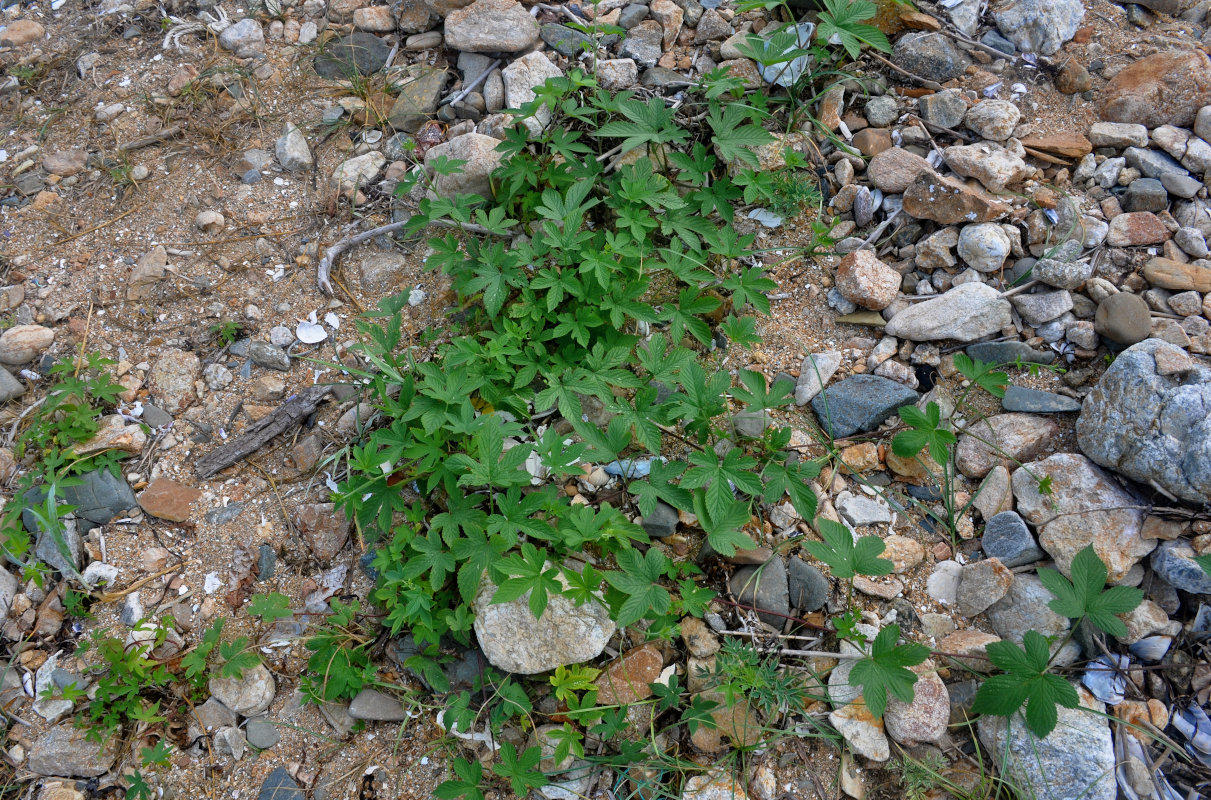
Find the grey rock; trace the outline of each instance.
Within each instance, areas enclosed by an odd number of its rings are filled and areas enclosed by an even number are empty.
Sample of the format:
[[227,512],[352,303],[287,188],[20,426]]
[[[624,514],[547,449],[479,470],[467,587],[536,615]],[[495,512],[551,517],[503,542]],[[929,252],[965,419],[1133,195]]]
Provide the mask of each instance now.
[[593,52],[597,47],[592,37],[561,24],[546,24],[541,26],[540,35],[543,41],[565,57],[574,58],[585,52]]
[[241,678],[228,678],[214,677],[209,680],[209,688],[212,695],[235,713],[248,717],[261,715],[268,709],[276,693],[276,688],[272,673],[261,663],[255,667],[245,670]]
[[968,106],[961,91],[953,89],[950,89],[920,98],[918,106],[922,118],[929,123],[939,126],[953,129],[958,128],[966,114]]
[[906,33],[896,42],[892,55],[892,61],[909,72],[940,82],[960,77],[971,63],[967,56],[960,51],[942,34],[932,32]]
[[1211,594],[1211,577],[1193,560],[1194,552],[1188,541],[1176,540],[1162,543],[1151,557],[1152,568],[1165,582],[1182,591],[1198,594]]
[[1028,527],[1019,515],[1012,511],[1005,511],[995,515],[986,523],[981,542],[981,547],[987,556],[1000,560],[1003,565],[1010,568],[1034,563],[1045,557],[1045,553],[1037,545]]
[[237,725],[238,718],[232,711],[215,698],[211,697],[207,701],[196,707],[195,712],[188,721],[188,736],[194,740],[203,735],[212,733],[220,729]]
[[834,438],[846,437],[860,431],[872,430],[896,413],[901,406],[915,403],[919,397],[918,393],[892,380],[868,374],[859,374],[850,377],[831,387],[824,390],[811,401],[813,410],[828,434]]
[[1006,390],[1001,402],[1005,411],[1020,412],[1047,413],[1079,412],[1082,407],[1080,401],[1070,397],[1040,390],[1017,386],[1009,386]]
[[753,439],[760,438],[772,419],[767,411],[745,411],[732,415],[732,426],[734,431],[738,436]]
[[240,55],[262,50],[265,43],[264,34],[260,24],[256,19],[245,18],[231,25],[222,31],[219,36],[219,43],[221,47]]
[[674,70],[657,66],[645,70],[640,81],[641,85],[647,88],[662,89],[668,88],[668,93],[684,88],[687,81],[687,77]]
[[490,176],[501,163],[504,155],[495,150],[500,140],[477,133],[468,133],[433,147],[425,155],[426,165],[439,157],[464,161],[462,171],[452,175],[439,175],[434,178],[433,188],[439,196],[449,198],[464,194],[477,194],[487,197],[491,192]]
[[83,543],[77,528],[77,520],[68,516],[60,520],[57,530],[39,529],[36,542],[35,551],[37,558],[66,576],[78,574],[83,556]]
[[213,363],[208,365],[203,371],[203,378],[211,391],[219,391],[226,388],[234,379],[234,375],[224,365],[217,363]]
[[842,315],[852,313],[857,310],[857,305],[843,296],[836,286],[832,286],[828,291],[826,295],[826,301],[828,305]]
[[989,30],[981,37],[980,41],[984,44],[997,50],[1007,55],[1014,55],[1017,49],[1014,43],[994,30]]
[[1177,161],[1162,151],[1129,146],[1124,152],[1124,157],[1128,166],[1135,168],[1146,177],[1159,179],[1162,175],[1169,173],[1188,177],[1188,172]]
[[1171,493],[1191,503],[1205,503],[1211,495],[1211,368],[1196,363],[1179,348],[1158,339],[1149,339],[1132,346],[1119,355],[1087,397],[1076,426],[1077,438],[1082,451],[1096,462],[1144,483],[1152,481]]
[[674,508],[658,500],[652,514],[643,517],[641,525],[649,536],[655,538],[664,538],[672,534],[676,529],[679,519],[677,512]]
[[289,355],[281,348],[264,341],[255,340],[249,344],[249,355],[253,362],[260,366],[288,373],[291,367],[291,361]]
[[799,377],[796,382],[795,393],[795,401],[797,405],[805,405],[818,395],[821,390],[836,372],[841,362],[841,354],[835,350],[821,353],[809,354],[801,364]]
[[1084,16],[1084,6],[1081,0],[1010,0],[997,5],[992,11],[993,17],[1000,32],[1021,51],[1051,55],[1074,36]]
[[[1057,637],[1052,649],[1053,653],[1069,627],[1069,620],[1051,611],[1049,604],[1054,598],[1034,574],[1018,574],[1006,594],[985,611],[986,615],[994,631],[1004,639],[1021,644],[1026,631],[1035,630],[1047,637]],[[1069,642],[1056,659],[1056,663],[1064,665],[1072,663],[1079,655],[1081,649],[1073,642]]]
[[997,601],[1004,597],[1013,582],[1013,573],[996,558],[988,558],[966,564],[962,567],[956,592],[956,607],[959,612],[969,617],[980,614]]
[[1010,137],[1022,114],[1015,104],[1009,101],[993,99],[981,102],[969,110],[965,118],[965,124],[970,129],[986,139],[999,142],[1004,141]]
[[248,744],[260,750],[268,749],[277,745],[281,738],[276,725],[268,722],[266,718],[261,717],[248,720],[245,729]]
[[887,505],[865,495],[844,491],[838,494],[835,503],[837,510],[844,519],[856,527],[891,523],[890,510]]
[[397,130],[414,133],[429,119],[437,108],[448,74],[444,69],[421,68],[399,82],[400,90],[388,116],[388,123]]
[[1025,321],[1031,325],[1036,326],[1057,318],[1073,308],[1073,302],[1070,293],[1064,290],[1049,292],[1039,292],[1031,294],[1021,294],[1011,297],[1010,301]]
[[257,564],[258,568],[257,579],[261,581],[269,580],[274,577],[277,555],[273,547],[267,544],[262,543],[258,548],[258,559]]
[[1093,275],[1093,264],[1089,261],[1063,261],[1051,258],[1040,258],[1032,269],[1032,277],[1039,280],[1048,285],[1060,289],[1073,290],[1079,287]]
[[155,428],[171,424],[174,420],[173,416],[153,404],[145,404],[143,407],[143,421],[148,425]]
[[1008,718],[989,715],[982,715],[976,724],[980,738],[1002,775],[1029,797],[1078,798],[1085,800],[1115,800],[1118,793],[1115,777],[1116,761],[1110,729],[1104,715],[1105,707],[1081,687],[1077,687],[1084,709],[1058,708],[1058,723],[1052,733],[1042,740],[1031,733],[1020,713]]
[[348,704],[337,702],[325,702],[319,706],[321,715],[336,732],[341,737],[348,735],[357,724],[357,720],[350,715]]
[[116,758],[118,737],[107,737],[103,743],[99,744],[88,739],[89,729],[77,728],[69,722],[52,728],[47,731],[30,745],[27,765],[29,770],[39,775],[89,778],[101,776],[107,772]]
[[628,31],[649,17],[649,9],[647,5],[631,4],[622,8],[618,21],[618,25]]
[[816,568],[797,557],[792,557],[788,563],[788,579],[789,601],[791,608],[802,614],[813,612],[823,607],[827,601],[831,592],[831,587],[827,578]]
[[663,53],[663,29],[659,24],[651,19],[640,23],[629,30],[619,49],[620,58],[630,58],[643,67],[648,68],[654,67]]
[[982,3],[978,0],[962,0],[948,8],[948,13],[956,28],[966,36],[971,37],[978,31],[981,13]]
[[247,503],[235,502],[221,507],[209,510],[204,515],[205,520],[209,523],[217,525],[224,525],[236,520],[246,507]]
[[7,619],[9,611],[13,599],[19,590],[19,584],[17,580],[11,573],[6,570],[0,569],[0,626]]
[[729,587],[739,603],[757,608],[759,617],[768,624],[780,629],[790,612],[788,583],[786,565],[780,556],[775,556],[764,564],[757,566],[742,566],[733,573],[729,580]]
[[1192,177],[1171,172],[1165,172],[1160,177],[1161,184],[1170,194],[1187,199],[1195,197],[1203,186],[1202,182]]
[[885,334],[917,342],[948,339],[966,342],[998,333],[1012,322],[1009,301],[1000,297],[997,290],[986,284],[973,282],[956,286],[938,297],[911,306],[894,315],[885,328]]
[[1123,149],[1127,147],[1147,148],[1149,140],[1148,131],[1146,126],[1134,123],[1098,122],[1091,126],[1087,136],[1090,142],[1095,148],[1108,147],[1116,149]]
[[136,591],[128,595],[123,602],[119,615],[119,621],[127,627],[132,628],[136,626],[145,616],[145,610],[141,601],[140,593]]
[[26,391],[25,385],[4,368],[0,366],[0,403],[22,396]]
[[349,715],[355,719],[378,721],[401,721],[408,718],[408,714],[403,705],[398,699],[390,695],[371,688],[363,688],[352,700],[349,707]]
[[499,669],[528,675],[547,671],[563,665],[578,663],[597,657],[601,653],[616,629],[607,609],[595,600],[577,606],[561,594],[551,596],[542,617],[536,620],[529,607],[529,591],[510,603],[492,603],[497,586],[485,576],[473,603],[475,615],[474,628],[477,639],[488,661]]
[[315,71],[322,77],[333,80],[346,80],[356,76],[366,76],[376,73],[384,67],[392,46],[382,39],[368,33],[357,32],[347,36],[330,42],[314,60]]
[[1000,225],[993,223],[966,225],[960,232],[957,244],[957,253],[964,262],[979,272],[988,273],[999,270],[1010,255],[1012,244],[1010,239]]
[[1174,242],[1186,253],[1194,258],[1206,258],[1209,252],[1208,244],[1202,232],[1197,229],[1182,227],[1174,235]]
[[446,45],[453,50],[481,53],[519,53],[533,46],[539,39],[539,24],[522,5],[514,0],[477,0],[470,5],[452,12],[445,17],[444,34]]
[[308,169],[314,165],[314,159],[305,136],[300,129],[288,120],[284,125],[282,134],[275,143],[275,153],[278,161],[282,168],[288,171],[294,171]]
[[886,95],[869,98],[864,107],[864,114],[870,126],[880,128],[890,126],[899,117],[899,109],[895,98]]
[[257,800],[306,800],[306,795],[298,785],[290,776],[284,767],[277,767],[267,776],[261,786]]
[[995,364],[1015,363],[1019,358],[1023,363],[1033,363],[1050,364],[1055,360],[1056,354],[1051,350],[1041,351],[1035,350],[1023,342],[1006,341],[1004,342],[989,342],[972,344],[965,348],[966,355],[974,359]]
[[1128,212],[1147,211],[1154,212],[1164,210],[1169,202],[1168,193],[1160,180],[1153,178],[1140,178],[1131,182],[1122,198],[1122,209]]

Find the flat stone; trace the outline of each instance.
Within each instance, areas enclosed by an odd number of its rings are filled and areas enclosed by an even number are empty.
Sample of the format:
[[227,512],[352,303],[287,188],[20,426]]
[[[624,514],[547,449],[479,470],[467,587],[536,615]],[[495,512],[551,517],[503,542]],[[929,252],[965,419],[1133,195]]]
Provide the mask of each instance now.
[[1167,583],[1177,589],[1194,594],[1211,594],[1211,577],[1193,559],[1195,553],[1189,542],[1183,539],[1170,542],[1163,542],[1152,555],[1151,564],[1154,571]]
[[1012,322],[1009,300],[1001,298],[997,290],[986,284],[973,282],[956,286],[938,297],[911,305],[893,316],[885,328],[885,334],[918,342],[952,339],[966,343],[998,332]]
[[868,526],[880,524],[889,524],[891,520],[891,512],[887,505],[863,494],[855,494],[848,492],[840,492],[837,497],[835,503],[838,513],[852,525],[856,527]]
[[201,374],[201,363],[197,355],[191,352],[170,348],[163,351],[159,358],[153,363],[148,379],[149,387],[158,404],[168,413],[174,415],[179,414],[197,400],[194,384]]
[[1157,339],[1148,339],[1121,352],[1087,397],[1076,425],[1077,440],[1083,452],[1096,462],[1146,484],[1153,482],[1190,503],[1204,503],[1211,494],[1211,369],[1189,360],[1181,349]]
[[968,109],[967,103],[961,91],[954,89],[948,89],[919,99],[918,104],[919,113],[924,120],[937,126],[954,129],[959,127]]
[[284,767],[277,767],[264,779],[256,800],[306,800],[306,795],[298,785],[290,776]]
[[664,538],[673,534],[679,522],[679,517],[676,509],[658,500],[652,514],[643,517],[641,525],[649,536],[655,538]]
[[187,486],[165,477],[157,477],[138,495],[138,504],[144,511],[153,516],[175,522],[185,522],[190,518],[192,506],[203,494],[200,490]]
[[1034,563],[1044,558],[1045,554],[1037,545],[1032,534],[1022,518],[1013,511],[1003,511],[992,516],[986,523],[981,540],[981,547],[985,554],[1000,561],[1006,567],[1012,568]]
[[1027,323],[1034,326],[1038,326],[1058,318],[1073,308],[1073,301],[1072,296],[1066,289],[1056,291],[1044,291],[1027,294],[1020,294],[1012,296],[1009,301]]
[[829,714],[829,722],[843,737],[856,754],[877,762],[887,761],[890,757],[890,747],[885,733],[883,720],[875,719],[864,703],[858,702],[843,706]]
[[396,697],[371,688],[362,688],[350,703],[348,713],[352,718],[364,720],[397,722],[407,719],[409,715],[403,705]]
[[446,44],[450,49],[475,53],[516,53],[531,47],[540,39],[540,25],[517,0],[477,0],[468,6],[451,12],[445,18],[444,36]]
[[1092,125],[1088,133],[1088,138],[1092,145],[1099,148],[1107,147],[1121,150],[1130,147],[1147,148],[1149,141],[1148,130],[1145,125],[1133,123],[1098,122]]
[[876,187],[888,194],[898,194],[904,192],[921,173],[933,174],[933,169],[927,160],[912,152],[898,147],[894,147],[876,154],[867,165],[867,176]]
[[0,336],[0,363],[12,366],[19,366],[29,363],[41,355],[53,344],[55,336],[54,330],[40,325],[17,325],[7,329]]
[[397,130],[412,133],[416,132],[435,112],[448,76],[447,71],[440,69],[421,69],[416,73],[404,79],[400,85],[400,92],[395,101],[388,117],[388,123]]
[[1081,402],[1070,397],[1040,390],[1011,385],[1006,390],[1002,402],[1002,406],[1006,411],[1015,412],[1042,413],[1054,413],[1079,412],[1082,407]]
[[860,374],[850,377],[824,390],[811,401],[812,408],[822,425],[832,438],[842,438],[861,431],[871,431],[896,413],[899,407],[917,402],[918,393],[894,381],[874,375]]
[[977,179],[990,193],[1004,193],[1009,186],[1017,184],[1033,173],[1033,168],[1028,166],[1020,156],[1006,148],[986,143],[946,147],[943,152],[947,165],[958,175]]
[[1022,114],[1011,101],[990,99],[982,101],[969,109],[965,119],[965,125],[984,139],[997,142],[1004,141],[1010,137]]
[[280,742],[281,737],[277,726],[262,718],[249,719],[245,727],[248,744],[260,750],[270,749]]
[[561,24],[548,23],[541,26],[540,33],[541,39],[565,57],[574,58],[585,52],[593,52],[597,47],[592,37]]
[[105,737],[101,744],[88,740],[89,729],[78,728],[69,722],[49,729],[30,745],[27,766],[30,771],[38,775],[89,778],[98,777],[109,771],[117,756],[119,742],[117,737]]
[[907,33],[898,39],[892,53],[892,61],[909,72],[939,82],[944,82],[961,76],[971,62],[968,58],[940,33],[930,32]]
[[1021,51],[1049,55],[1056,53],[1063,44],[1073,38],[1084,16],[1084,5],[1078,0],[1010,0],[998,4],[992,10],[992,16],[1000,32]]
[[[562,77],[563,73],[545,54],[538,52],[531,52],[514,61],[502,70],[507,105],[511,108],[521,108],[536,97],[535,90],[543,85],[549,79]],[[521,120],[531,133],[537,135],[551,122],[551,114],[549,109],[543,108],[537,111],[535,115]]]
[[348,80],[355,77],[371,75],[383,69],[392,46],[372,33],[356,32],[348,36],[329,42],[314,60],[315,71],[322,77],[332,80]]
[[[1122,581],[1132,566],[1154,549],[1157,541],[1142,538],[1141,531],[1144,513],[1135,499],[1125,491],[1105,472],[1084,456],[1070,453],[1062,453],[1021,466],[1013,472],[1012,483],[1019,513],[1039,531],[1039,544],[1055,559],[1057,568],[1066,575],[1077,552],[1091,544],[1108,569],[1110,583]],[[1040,494],[1037,481],[1050,477],[1050,494]]]
[[1158,244],[1168,240],[1171,235],[1167,227],[1154,213],[1143,211],[1120,214],[1111,219],[1106,241],[1112,247],[1128,247]]
[[987,342],[971,344],[965,348],[965,353],[971,358],[996,365],[1016,363],[1019,359],[1024,363],[1032,363],[1049,364],[1055,361],[1056,354],[1050,350],[1039,351],[1022,342],[1006,341],[1004,342]]
[[425,155],[426,167],[438,158],[464,161],[462,171],[452,175],[435,175],[433,189],[440,197],[451,198],[466,194],[477,194],[483,197],[491,197],[491,174],[502,164],[503,154],[496,150],[501,140],[477,133],[467,133],[430,148]]
[[956,448],[955,463],[960,472],[970,478],[981,478],[995,466],[999,464],[1008,468],[1027,460],[1033,460],[1052,444],[1059,433],[1059,426],[1050,419],[1027,414],[1010,413],[996,415],[979,420],[969,426],[970,433],[961,434]]

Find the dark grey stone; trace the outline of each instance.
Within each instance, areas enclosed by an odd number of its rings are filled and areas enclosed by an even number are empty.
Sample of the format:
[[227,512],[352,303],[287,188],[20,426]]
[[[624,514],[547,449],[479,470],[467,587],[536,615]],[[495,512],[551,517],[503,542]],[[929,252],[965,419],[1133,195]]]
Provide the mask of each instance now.
[[939,126],[954,129],[960,125],[967,111],[968,106],[961,92],[957,90],[947,90],[920,98],[918,104],[921,117],[926,121]]
[[1127,212],[1149,211],[1154,212],[1164,210],[1169,203],[1168,192],[1160,180],[1153,178],[1140,178],[1131,182],[1123,196],[1122,207]]
[[1124,157],[1128,165],[1138,170],[1146,177],[1159,179],[1162,174],[1169,173],[1180,175],[1189,175],[1188,171],[1178,162],[1166,153],[1156,150],[1133,147],[1128,147],[1124,152]]
[[1008,386],[1002,401],[1002,406],[1007,411],[1019,412],[1048,413],[1079,412],[1082,404],[1076,399],[1053,393],[1019,386]]
[[644,516],[641,524],[647,534],[654,538],[664,538],[672,534],[676,529],[679,519],[677,511],[669,505],[658,501],[651,515]]
[[1192,177],[1175,173],[1166,172],[1160,176],[1160,182],[1168,192],[1179,197],[1188,199],[1196,196],[1198,192],[1203,186],[1202,182]]
[[306,796],[299,786],[290,776],[284,767],[278,767],[270,773],[262,784],[257,800],[306,800]]
[[1031,363],[1050,364],[1055,360],[1056,354],[1049,350],[1041,351],[1035,350],[1023,342],[1011,341],[1003,342],[989,342],[972,344],[965,348],[966,355],[974,359],[995,364],[1006,364],[1015,363],[1020,358],[1023,363]]
[[268,580],[274,577],[277,556],[273,547],[267,544],[260,544],[258,550],[258,580]]
[[629,30],[647,18],[649,14],[649,10],[648,5],[632,4],[626,6],[621,10],[618,22],[619,27]]
[[1004,566],[1011,568],[1033,563],[1045,557],[1045,553],[1038,547],[1027,525],[1017,513],[1012,511],[1005,511],[995,515],[986,523],[981,542],[982,548],[987,556],[999,559]]
[[386,41],[368,33],[356,32],[328,44],[320,54],[315,57],[314,64],[315,71],[324,78],[335,80],[346,80],[357,75],[366,76],[377,72],[383,68],[392,48]]
[[[77,517],[97,525],[105,524],[121,513],[137,506],[137,500],[124,478],[102,469],[80,475],[81,484],[60,488],[62,502],[76,507],[72,513]],[[28,491],[25,496],[27,504],[32,505],[45,501],[45,492],[38,488]],[[33,532],[37,530],[35,518],[27,508],[23,513],[23,521],[27,529]]]
[[918,393],[897,382],[879,376],[861,374],[850,377],[824,390],[811,401],[812,407],[826,432],[834,439],[873,429],[895,414],[899,407],[915,403],[919,397]]
[[241,177],[241,182],[245,185],[252,185],[258,183],[262,178],[262,173],[256,169],[248,169]]
[[1162,579],[1177,589],[1196,594],[1211,594],[1211,577],[1187,554],[1191,552],[1189,542],[1176,541],[1162,542],[1151,558],[1151,566]]
[[230,503],[226,506],[207,511],[204,516],[206,521],[213,524],[220,525],[226,524],[235,520],[243,511],[246,506],[246,503]]
[[912,73],[924,77],[941,82],[953,79],[962,75],[970,64],[970,60],[940,33],[930,32],[904,34],[897,42],[893,50],[892,61]]
[[788,578],[789,600],[791,607],[801,614],[812,612],[822,608],[827,601],[831,590],[828,580],[813,566],[796,557],[791,557],[788,566]]
[[1007,39],[995,30],[989,30],[982,36],[980,41],[984,44],[1008,55],[1013,55],[1016,51],[1016,47],[1013,42]]
[[544,42],[566,57],[575,58],[585,52],[593,52],[597,47],[592,37],[563,25],[551,23],[542,25],[540,31],[540,35]]
[[261,366],[279,371],[288,372],[291,366],[290,358],[284,350],[270,343],[261,341],[252,341],[249,346],[249,355],[253,362]]
[[729,588],[740,604],[757,608],[760,618],[769,625],[781,630],[790,612],[787,571],[785,564],[780,556],[776,556],[762,566],[744,566],[737,569],[729,579]]
[[349,715],[355,719],[375,721],[384,721],[395,722],[407,719],[408,715],[402,703],[396,698],[390,695],[371,688],[363,688],[352,700],[349,707]]
[[0,367],[0,403],[19,397],[25,393],[26,389],[25,385],[4,368]]

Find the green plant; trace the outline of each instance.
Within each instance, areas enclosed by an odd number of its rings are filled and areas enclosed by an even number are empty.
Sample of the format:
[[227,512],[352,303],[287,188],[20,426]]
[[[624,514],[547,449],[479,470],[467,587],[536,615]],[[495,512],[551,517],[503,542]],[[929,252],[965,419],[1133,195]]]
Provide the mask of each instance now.
[[153,639],[128,644],[103,629],[95,630],[80,646],[80,652],[94,652],[99,662],[91,668],[98,673],[95,692],[88,706],[87,719],[78,718],[77,724],[91,724],[88,737],[99,742],[131,723],[148,724],[163,721],[160,705],[169,697],[168,688],[174,678],[165,664],[151,656],[152,650],[164,644],[167,638],[167,626],[155,625]]
[[939,753],[930,753],[926,752],[919,760],[903,755],[891,763],[899,774],[904,790],[905,800],[925,800],[931,791],[942,783],[940,774],[947,766],[947,760]]
[[900,630],[899,625],[888,625],[880,630],[872,643],[869,655],[855,661],[850,674],[851,680],[862,687],[862,695],[869,710],[876,719],[881,718],[887,706],[888,692],[907,704],[914,699],[914,686],[918,676],[907,668],[923,663],[930,656],[930,649],[924,645],[913,643],[899,644]]
[[[1079,696],[1066,678],[1048,672],[1055,657],[1046,637],[1032,630],[1025,633],[1021,647],[1011,642],[992,642],[987,649],[988,658],[1003,674],[990,676],[978,689],[973,709],[977,712],[1009,717],[1025,705],[1025,724],[1037,737],[1044,738],[1055,728],[1058,718],[1057,707],[1078,708]],[[1058,654],[1081,622],[1087,620],[1111,635],[1126,636],[1127,627],[1116,615],[1130,612],[1143,600],[1143,592],[1137,588],[1119,586],[1105,587],[1107,569],[1090,545],[1076,554],[1071,563],[1071,582],[1055,570],[1039,570],[1039,578],[1055,596],[1048,606],[1054,611],[1073,620],[1069,633],[1053,651]]]
[[32,541],[22,522],[22,510],[29,510],[40,530],[61,548],[65,548],[63,516],[74,508],[61,501],[63,489],[79,483],[78,475],[98,468],[117,470],[118,454],[106,450],[83,458],[74,454],[71,448],[92,438],[99,429],[98,417],[108,407],[113,405],[124,388],[113,381],[105,368],[114,362],[93,353],[53,365],[49,373],[54,381],[14,440],[13,453],[18,462],[29,457],[33,465],[18,477],[0,518],[0,546],[9,560],[23,566],[29,575],[40,575],[41,567],[27,556]]
[[878,28],[864,22],[876,16],[877,6],[869,0],[822,0],[825,10],[820,13],[820,21],[817,35],[821,40],[832,41],[835,37],[848,53],[851,58],[857,58],[862,44],[866,44],[878,50],[889,53],[892,47],[885,34]]
[[214,323],[211,325],[209,330],[212,337],[220,347],[225,347],[234,343],[243,334],[243,327],[240,322],[232,320],[227,320]]
[[368,650],[373,638],[364,632],[358,614],[360,604],[355,600],[347,604],[335,598],[329,602],[332,612],[304,642],[311,654],[308,660],[308,671],[302,680],[302,690],[315,702],[325,702],[354,697],[364,686],[376,684],[376,669],[370,661]]
[[245,670],[254,668],[262,662],[259,657],[251,648],[248,638],[242,636],[230,642],[223,642],[222,637],[224,618],[217,618],[203,635],[201,642],[180,660],[186,676],[197,688],[201,688],[212,675],[223,678],[240,678]]

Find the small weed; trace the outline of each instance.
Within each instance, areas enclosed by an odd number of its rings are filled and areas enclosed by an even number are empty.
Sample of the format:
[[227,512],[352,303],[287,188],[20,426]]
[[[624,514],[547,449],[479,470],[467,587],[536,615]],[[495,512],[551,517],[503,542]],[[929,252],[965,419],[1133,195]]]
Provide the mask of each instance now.
[[240,322],[232,320],[227,320],[213,323],[208,330],[212,338],[220,348],[229,346],[239,339],[243,335],[244,329]]

